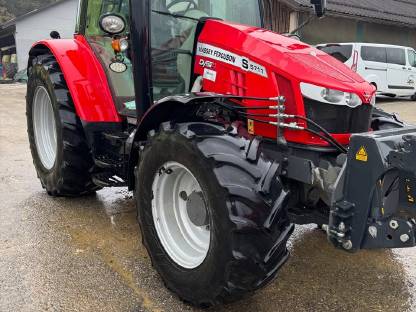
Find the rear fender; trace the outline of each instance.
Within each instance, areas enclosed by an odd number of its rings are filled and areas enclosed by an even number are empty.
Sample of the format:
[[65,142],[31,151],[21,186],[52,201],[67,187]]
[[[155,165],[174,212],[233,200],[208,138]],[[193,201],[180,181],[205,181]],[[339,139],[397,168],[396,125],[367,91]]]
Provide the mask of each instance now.
[[28,69],[32,66],[35,58],[40,55],[47,53],[52,53],[58,62],[63,73],[68,87],[72,97],[77,114],[82,121],[92,123],[103,122],[111,122],[109,123],[121,122],[121,119],[116,109],[105,72],[102,66],[84,37],[78,35],[73,39],[51,40],[44,40],[36,43],[31,49],[29,60]]

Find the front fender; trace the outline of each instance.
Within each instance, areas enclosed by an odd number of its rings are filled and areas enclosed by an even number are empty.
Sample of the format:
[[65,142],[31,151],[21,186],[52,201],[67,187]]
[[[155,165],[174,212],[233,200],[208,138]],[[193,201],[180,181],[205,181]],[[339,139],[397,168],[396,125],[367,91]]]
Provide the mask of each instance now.
[[146,113],[141,120],[136,130],[133,132],[128,140],[126,149],[129,156],[128,181],[129,189],[133,191],[135,182],[134,175],[134,169],[137,165],[139,157],[139,149],[138,142],[146,142],[149,131],[155,130],[156,131],[166,122],[179,123],[197,121],[203,119],[197,115],[201,105],[214,102],[219,99],[228,97],[223,95],[210,93],[194,93],[190,94],[175,96],[171,96],[163,99],[154,104]]
[[121,122],[121,119],[116,109],[105,71],[87,41],[83,36],[77,35],[75,39],[45,40],[38,42],[31,48],[28,68],[32,67],[32,62],[35,57],[49,52],[53,54],[59,64],[64,76],[73,100],[76,111],[80,119],[85,122]]

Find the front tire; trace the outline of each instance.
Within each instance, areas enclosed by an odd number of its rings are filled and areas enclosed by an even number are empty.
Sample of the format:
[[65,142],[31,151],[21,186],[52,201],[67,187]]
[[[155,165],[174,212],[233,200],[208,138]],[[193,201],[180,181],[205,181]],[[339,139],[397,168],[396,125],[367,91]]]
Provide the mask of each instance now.
[[[263,287],[275,277],[278,271],[288,258],[287,242],[294,229],[289,220],[286,209],[289,193],[283,186],[278,176],[279,164],[266,159],[258,150],[258,140],[251,141],[226,134],[223,128],[209,124],[183,124],[173,127],[168,123],[163,125],[159,133],[151,132],[149,139],[141,154],[139,165],[136,171],[136,199],[143,240],[154,265],[168,288],[174,292],[183,300],[199,307],[207,307],[240,299],[243,295]],[[200,250],[194,262],[181,261],[171,250],[176,248],[176,255],[187,254],[185,249],[181,250],[177,247],[190,239],[185,226],[178,225],[171,233],[175,240],[168,241],[169,235],[162,235],[159,223],[171,223],[180,218],[180,213],[175,213],[175,205],[170,206],[169,196],[164,197],[165,205],[172,208],[164,209],[165,213],[157,213],[155,207],[163,201],[160,190],[171,191],[173,200],[180,206],[180,195],[191,207],[188,217],[197,208],[188,201],[202,203],[195,194],[199,194],[205,204],[207,218],[189,217],[196,226],[201,226],[201,244],[195,248]],[[182,174],[194,177],[202,192],[197,191],[190,194],[186,186],[177,187],[180,183],[169,183],[165,175],[177,176]],[[157,186],[160,179],[167,183],[163,186]],[[185,233],[183,238],[178,234]],[[161,220],[164,216],[169,219]],[[171,181],[177,180],[174,176]]]
[[44,189],[52,196],[80,196],[92,193],[99,189],[92,181],[92,173],[94,165],[93,159],[84,134],[82,124],[75,111],[74,105],[63,74],[54,56],[50,54],[46,54],[34,58],[29,72],[27,94],[27,115],[28,133],[33,160],[38,176]]

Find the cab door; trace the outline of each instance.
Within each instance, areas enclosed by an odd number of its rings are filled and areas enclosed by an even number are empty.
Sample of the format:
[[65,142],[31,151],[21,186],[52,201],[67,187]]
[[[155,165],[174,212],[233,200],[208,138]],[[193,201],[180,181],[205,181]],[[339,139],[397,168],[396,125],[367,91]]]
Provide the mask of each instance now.
[[[135,94],[131,60],[128,51],[123,52],[116,54],[113,47],[113,41],[116,37],[104,32],[100,26],[100,21],[103,16],[110,14],[114,14],[123,18],[127,25],[123,33],[117,35],[117,38],[129,38],[129,29],[130,13],[129,0],[88,0],[85,4],[83,13],[85,21],[84,26],[81,32],[84,36],[99,59],[106,74],[118,112],[122,115],[132,117],[136,116]],[[114,71],[110,65],[120,61],[126,65],[126,71]]]
[[386,48],[387,54],[387,77],[388,87],[392,94],[399,96],[406,96],[414,94],[415,86],[415,81],[411,78],[412,74],[408,71],[406,52],[405,48],[393,47]]

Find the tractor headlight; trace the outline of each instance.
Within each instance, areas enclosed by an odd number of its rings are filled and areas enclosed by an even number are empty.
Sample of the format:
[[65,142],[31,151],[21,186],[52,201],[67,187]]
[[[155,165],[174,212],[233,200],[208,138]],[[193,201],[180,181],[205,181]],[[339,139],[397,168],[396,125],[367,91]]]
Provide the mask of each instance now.
[[306,97],[313,100],[330,104],[339,105],[343,105],[348,106],[354,108],[362,105],[362,101],[358,95],[354,93],[352,93],[331,89],[310,84],[306,83],[302,83],[300,84],[302,94]]
[[331,103],[341,103],[344,97],[344,92],[330,89],[329,89],[326,88],[321,91],[321,95],[323,98],[324,99]]
[[126,23],[123,17],[119,15],[115,14],[106,14],[101,17],[100,22],[100,26],[102,30],[109,34],[114,35],[122,33],[125,29],[126,27]]

